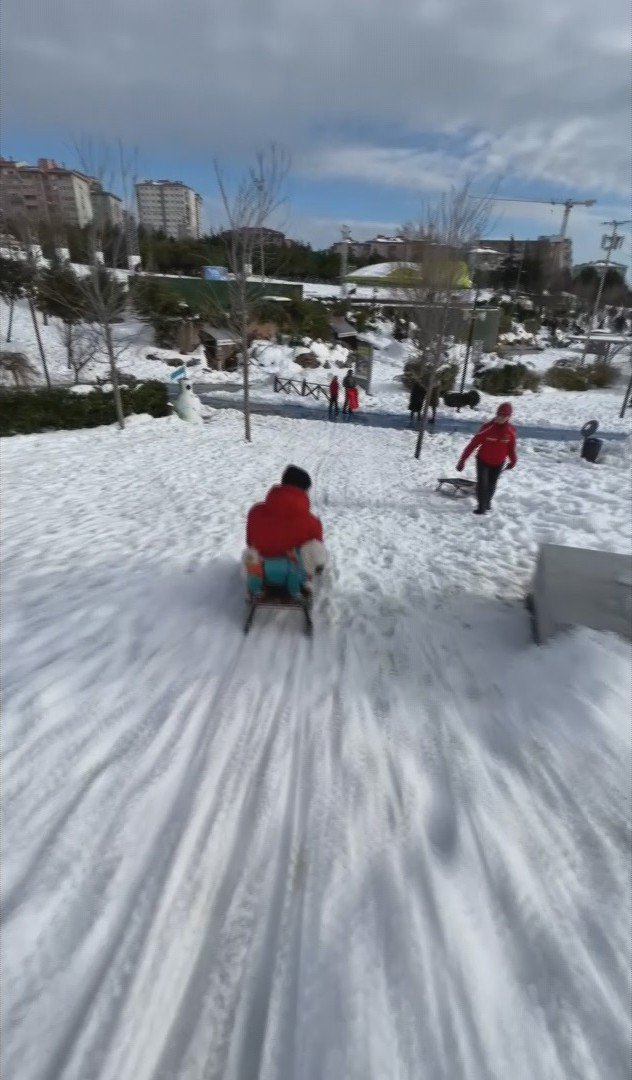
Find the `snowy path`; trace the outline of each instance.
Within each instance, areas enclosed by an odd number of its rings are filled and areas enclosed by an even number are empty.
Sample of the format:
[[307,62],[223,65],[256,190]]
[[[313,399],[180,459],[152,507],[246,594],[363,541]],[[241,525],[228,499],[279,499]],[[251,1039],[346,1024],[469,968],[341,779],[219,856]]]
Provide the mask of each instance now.
[[[316,404],[277,398],[273,401],[257,400],[256,393],[251,403],[252,414],[263,416],[276,416],[294,419],[305,419],[329,422],[327,407],[322,401]],[[464,437],[478,431],[482,423],[494,414],[478,411],[468,416],[469,410],[465,410],[463,416],[449,415],[438,415],[435,425],[430,429],[431,433],[455,434]],[[518,438],[554,442],[581,442],[580,429],[561,426],[518,424],[516,426]],[[361,410],[351,423],[365,427],[410,431],[410,421],[406,412],[369,411]],[[194,388],[206,405],[222,409],[243,410],[243,400],[239,400],[236,393],[232,391],[213,392],[202,384],[196,384]],[[629,431],[598,430],[598,437],[611,441],[624,441],[629,438]],[[339,423],[345,422],[341,414]]]
[[[201,431],[167,421],[137,424],[130,429],[6,440],[3,655],[5,668],[3,890],[5,988],[2,1074],[28,1080],[341,1080],[627,1079],[629,1060],[629,665],[626,645],[584,632],[540,651],[529,646],[528,621],[519,600],[540,533],[556,528],[575,541],[590,539],[593,472],[553,448],[530,455],[515,483],[512,516],[501,513],[474,532],[463,507],[422,492],[437,465],[411,463],[397,436],[275,421],[259,423],[253,448],[239,443],[237,419],[225,415]],[[292,456],[310,468],[333,555],[332,583],[319,599],[314,642],[296,632],[286,612],[242,637],[243,604],[236,568],[245,507]],[[601,538],[620,547],[629,509],[620,496],[623,458],[598,474]],[[575,471],[575,505],[561,502],[568,468]],[[437,435],[437,454],[454,455],[454,440]],[[541,524],[531,497],[544,499]]]

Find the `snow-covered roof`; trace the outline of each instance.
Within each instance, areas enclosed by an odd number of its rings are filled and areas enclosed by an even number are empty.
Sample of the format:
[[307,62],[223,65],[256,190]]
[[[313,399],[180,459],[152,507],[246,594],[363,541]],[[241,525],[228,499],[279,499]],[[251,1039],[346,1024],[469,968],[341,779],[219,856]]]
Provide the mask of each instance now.
[[238,343],[239,339],[239,335],[227,327],[218,327],[206,324],[201,329],[204,335],[211,338],[217,345]]
[[396,261],[392,262],[387,262],[370,265],[358,269],[346,275],[349,280],[360,279],[386,277],[401,271],[413,271],[418,269],[417,264],[411,262],[401,261]]

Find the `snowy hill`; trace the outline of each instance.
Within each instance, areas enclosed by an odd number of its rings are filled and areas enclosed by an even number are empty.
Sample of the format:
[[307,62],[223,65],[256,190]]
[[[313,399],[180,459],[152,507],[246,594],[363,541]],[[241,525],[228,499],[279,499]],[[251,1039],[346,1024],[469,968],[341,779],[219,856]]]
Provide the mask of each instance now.
[[[127,427],[4,440],[3,649],[4,673],[3,762],[3,1074],[26,1080],[325,1080],[627,1080],[629,1073],[629,811],[631,670],[627,645],[585,630],[534,648],[522,599],[542,540],[629,551],[629,454],[618,447],[597,467],[581,462],[571,447],[552,443],[523,445],[518,469],[501,483],[494,515],[478,522],[468,507],[433,493],[437,474],[452,468],[463,441],[438,434],[419,464],[412,459],[412,435],[280,419],[256,420],[254,445],[243,444],[238,413],[220,413],[205,427],[138,418]],[[287,613],[274,614],[243,638],[243,595],[238,570],[245,514],[290,460],[309,469],[314,479],[313,505],[323,520],[333,568],[316,602],[314,642],[304,640]]]

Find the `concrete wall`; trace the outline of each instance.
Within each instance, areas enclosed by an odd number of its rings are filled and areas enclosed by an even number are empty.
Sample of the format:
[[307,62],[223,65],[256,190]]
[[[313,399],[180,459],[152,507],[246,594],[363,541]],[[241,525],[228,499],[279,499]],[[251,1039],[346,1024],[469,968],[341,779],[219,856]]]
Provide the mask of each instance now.
[[632,558],[626,555],[553,545],[543,545],[540,549],[534,577],[531,597],[535,636],[538,643],[543,643],[561,630],[576,626],[585,626],[599,631],[612,632],[632,641]]

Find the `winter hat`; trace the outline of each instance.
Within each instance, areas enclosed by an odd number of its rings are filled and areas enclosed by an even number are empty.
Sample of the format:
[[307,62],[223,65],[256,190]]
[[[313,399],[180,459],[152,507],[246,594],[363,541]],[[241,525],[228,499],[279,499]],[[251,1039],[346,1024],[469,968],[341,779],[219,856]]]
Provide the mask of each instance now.
[[308,473],[302,469],[293,465],[289,465],[285,470],[282,477],[282,485],[295,487],[305,492],[309,490],[311,486],[311,479]]
[[498,407],[496,415],[499,417],[510,418],[513,412],[512,405],[507,402],[503,403]]

